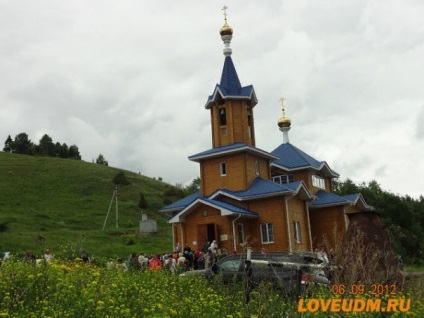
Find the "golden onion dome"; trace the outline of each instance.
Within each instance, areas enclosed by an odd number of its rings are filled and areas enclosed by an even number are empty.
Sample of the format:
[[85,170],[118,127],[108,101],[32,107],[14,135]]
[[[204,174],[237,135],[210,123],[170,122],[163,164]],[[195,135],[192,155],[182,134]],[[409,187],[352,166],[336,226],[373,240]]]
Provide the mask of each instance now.
[[221,28],[220,31],[220,35],[223,36],[228,35],[232,35],[233,33],[233,29],[228,25],[227,20],[227,14],[226,10],[229,8],[225,6],[221,9],[224,11],[224,24]]
[[221,36],[227,35],[231,35],[233,34],[233,30],[227,23],[227,21],[225,21],[225,24],[220,28],[220,32],[219,30]]
[[291,125],[291,120],[289,118],[284,115],[283,116],[279,118],[278,122],[278,126],[281,128],[284,127],[290,127]]
[[291,120],[286,116],[285,111],[285,106],[284,101],[285,103],[285,98],[283,97],[281,97],[280,100],[282,104],[282,115],[279,119],[278,122],[278,126],[281,128],[286,127],[290,127],[291,125]]

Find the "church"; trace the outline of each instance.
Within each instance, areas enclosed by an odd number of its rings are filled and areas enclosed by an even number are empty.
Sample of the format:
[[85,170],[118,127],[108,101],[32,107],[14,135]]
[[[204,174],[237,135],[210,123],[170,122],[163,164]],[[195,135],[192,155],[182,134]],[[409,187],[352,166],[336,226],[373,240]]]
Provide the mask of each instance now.
[[225,57],[220,82],[214,88],[205,105],[205,109],[210,112],[212,148],[190,156],[189,160],[196,162],[200,165],[201,186],[199,191],[178,201],[164,207],[159,211],[170,216],[174,246],[179,243],[183,246],[188,245],[194,250],[201,249],[205,242],[216,240],[219,248],[225,248],[228,253],[241,253],[248,247],[258,251],[263,250],[269,252],[293,252],[312,251],[320,247],[333,248],[346,233],[352,216],[358,213],[366,213],[373,210],[364,200],[361,194],[355,194],[340,196],[333,193],[332,179],[340,177],[338,173],[332,170],[327,162],[318,160],[290,143],[288,134],[291,127],[291,121],[286,115],[284,98],[282,98],[282,114],[277,123],[283,135],[283,143],[270,152],[256,147],[255,133],[254,110],[258,102],[253,85],[242,86],[232,59],[231,43],[233,30],[228,24],[225,12],[225,20],[220,32],[224,47],[223,52]]

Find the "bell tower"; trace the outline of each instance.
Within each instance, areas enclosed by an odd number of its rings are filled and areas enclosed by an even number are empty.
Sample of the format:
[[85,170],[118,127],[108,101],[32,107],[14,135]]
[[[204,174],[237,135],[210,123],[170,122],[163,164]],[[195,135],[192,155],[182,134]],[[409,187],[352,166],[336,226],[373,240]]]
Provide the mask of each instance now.
[[228,24],[226,11],[227,7],[224,6],[224,24],[219,31],[224,45],[223,53],[225,57],[220,83],[216,85],[214,92],[208,99],[205,108],[210,110],[212,133],[212,146],[215,148],[240,142],[255,147],[255,135],[253,109],[257,103],[257,99],[252,85],[242,87],[231,57],[232,51],[230,45],[232,38],[233,30]]
[[247,190],[256,178],[270,179],[269,161],[279,158],[255,147],[255,132],[253,110],[258,101],[252,85],[242,87],[231,57],[232,51],[230,45],[233,33],[233,29],[228,25],[226,11],[227,7],[224,7],[224,24],[220,30],[220,35],[224,45],[223,53],[225,58],[220,81],[215,87],[212,95],[208,97],[205,108],[210,111],[210,115],[212,134],[212,149],[190,156],[189,159],[200,163],[201,189],[201,196],[208,196],[220,189],[227,189],[233,191]]

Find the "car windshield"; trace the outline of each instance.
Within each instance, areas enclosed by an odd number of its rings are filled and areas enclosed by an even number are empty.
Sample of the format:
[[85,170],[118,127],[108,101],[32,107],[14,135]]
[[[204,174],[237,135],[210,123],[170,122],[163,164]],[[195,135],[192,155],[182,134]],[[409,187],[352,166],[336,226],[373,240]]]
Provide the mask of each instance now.
[[232,259],[234,260],[229,260],[220,264],[219,269],[225,272],[237,272],[239,269],[240,263],[240,259]]

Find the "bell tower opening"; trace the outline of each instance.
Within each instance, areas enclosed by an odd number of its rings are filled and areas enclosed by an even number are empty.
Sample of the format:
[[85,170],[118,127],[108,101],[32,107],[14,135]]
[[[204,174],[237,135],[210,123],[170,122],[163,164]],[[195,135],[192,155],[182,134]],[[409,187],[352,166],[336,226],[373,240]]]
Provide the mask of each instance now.
[[223,106],[219,108],[219,116],[220,126],[225,126],[227,123],[226,110],[225,106]]

